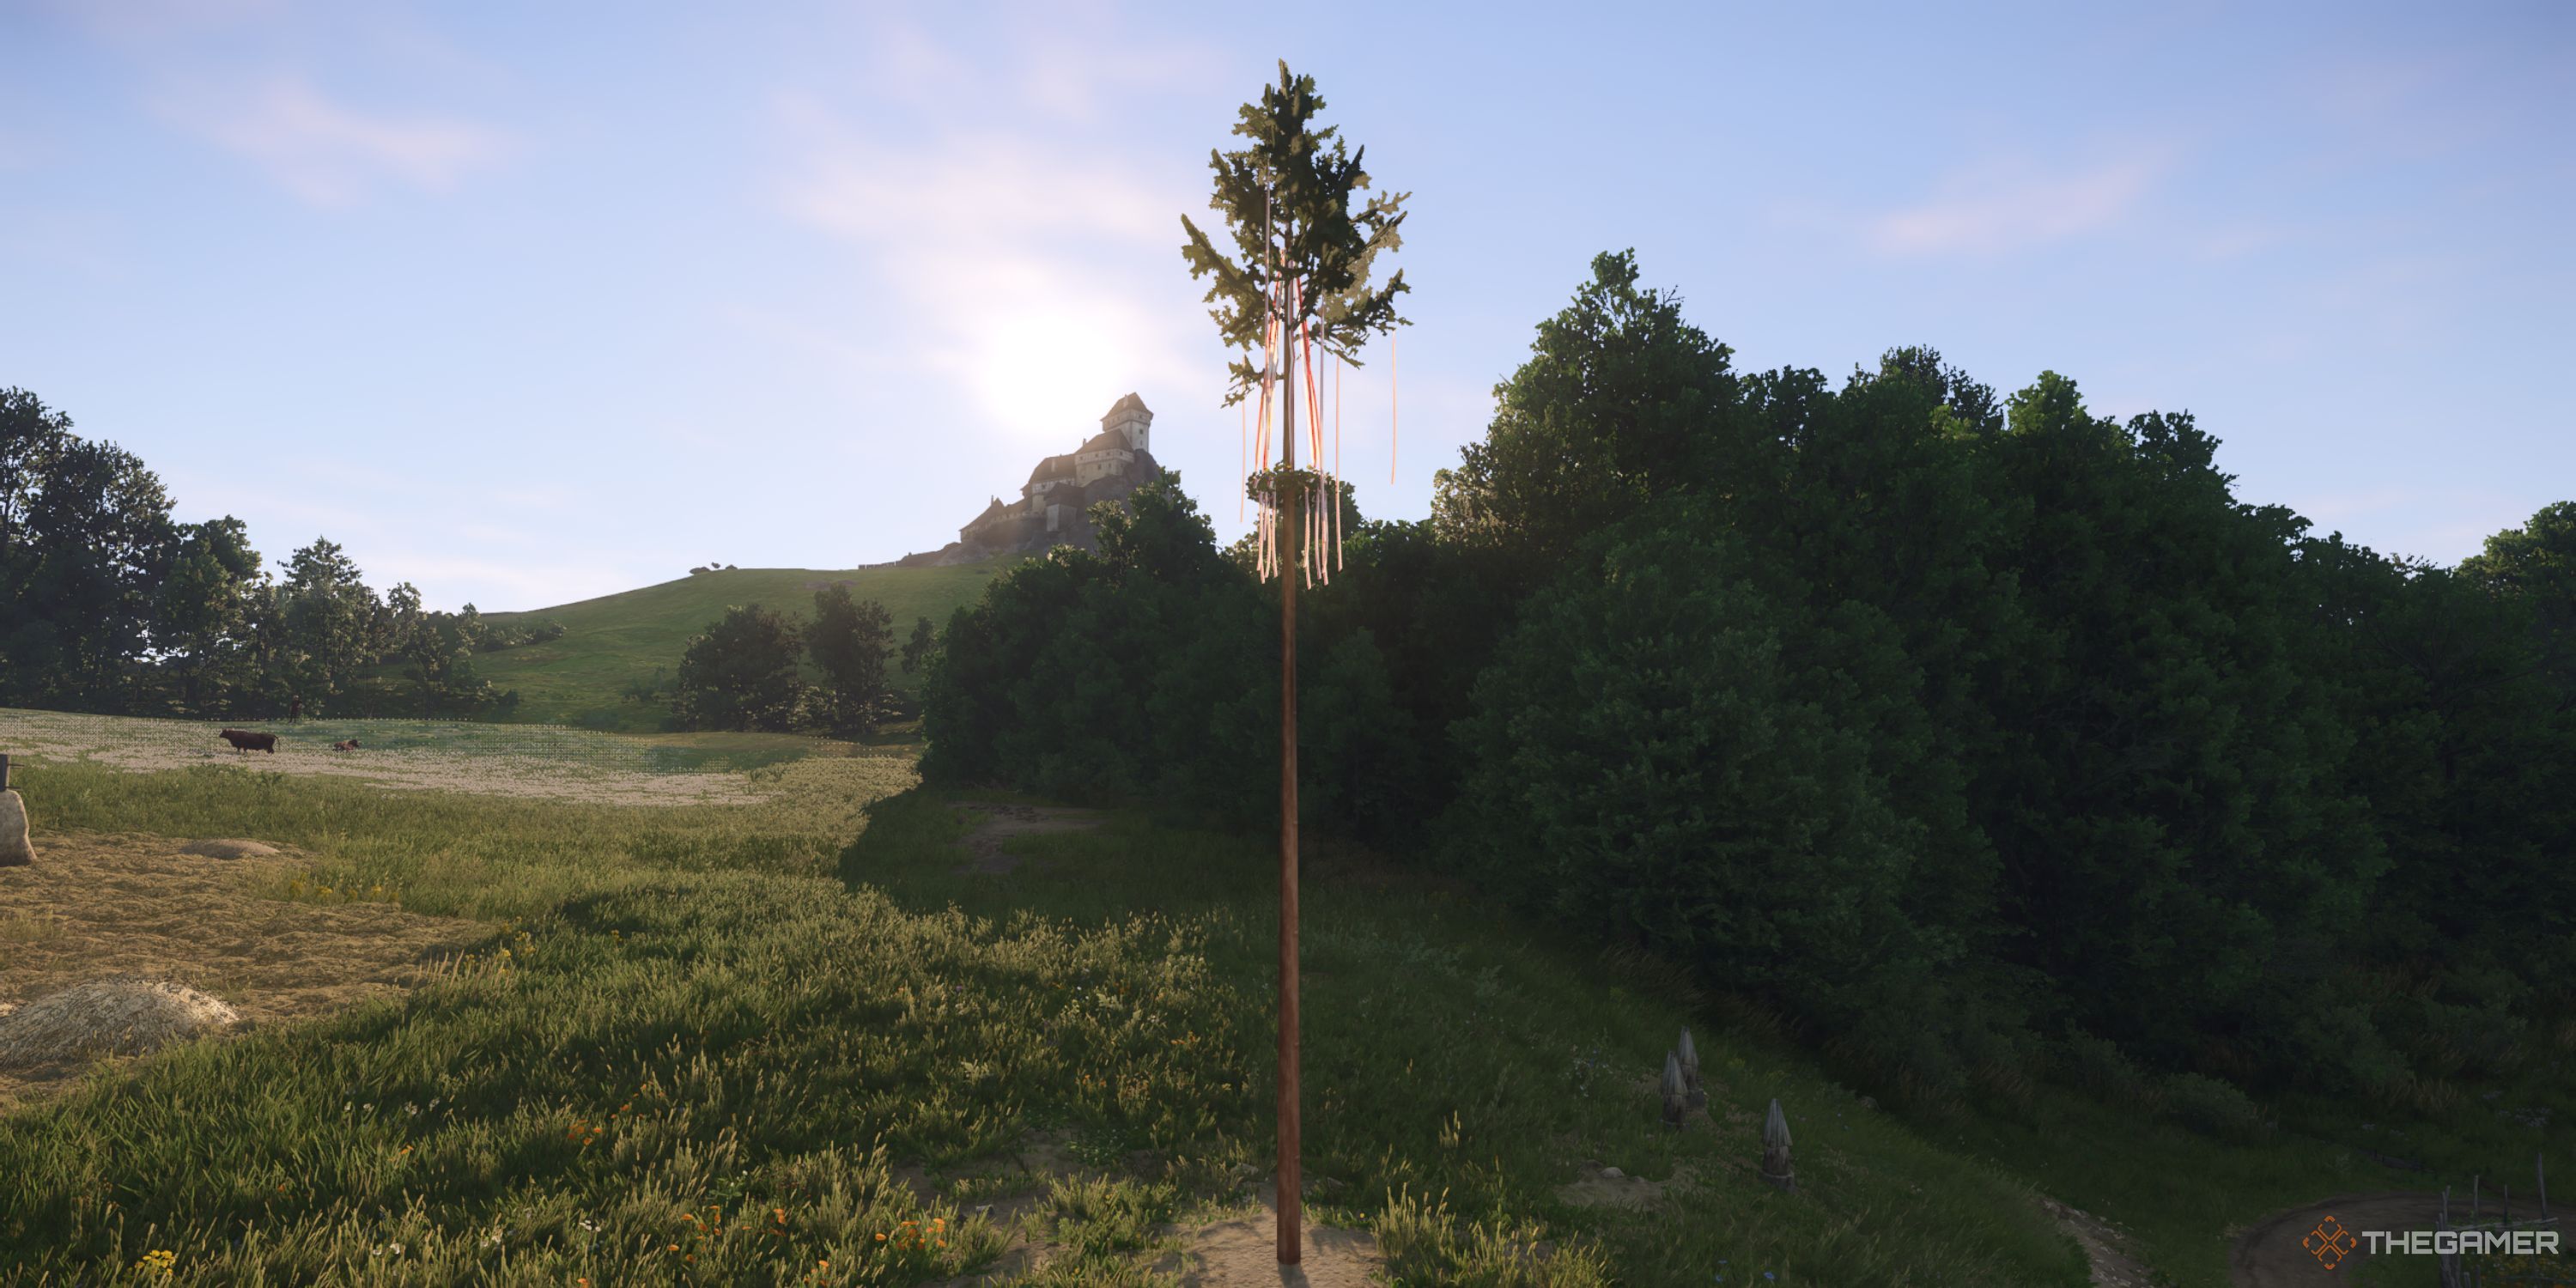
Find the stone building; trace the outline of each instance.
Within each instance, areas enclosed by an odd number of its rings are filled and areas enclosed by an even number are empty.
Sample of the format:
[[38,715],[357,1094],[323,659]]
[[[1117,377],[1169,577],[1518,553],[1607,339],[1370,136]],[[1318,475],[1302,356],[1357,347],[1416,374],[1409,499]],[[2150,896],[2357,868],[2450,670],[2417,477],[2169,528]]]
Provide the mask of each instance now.
[[937,551],[911,555],[898,562],[910,566],[964,563],[1000,554],[1035,553],[1062,544],[1097,551],[1097,538],[1087,512],[1092,504],[1123,499],[1163,472],[1149,450],[1152,413],[1132,391],[1117,401],[1101,419],[1101,430],[1070,453],[1047,456],[1037,463],[1014,501],[994,497],[984,510],[960,529],[959,540]]

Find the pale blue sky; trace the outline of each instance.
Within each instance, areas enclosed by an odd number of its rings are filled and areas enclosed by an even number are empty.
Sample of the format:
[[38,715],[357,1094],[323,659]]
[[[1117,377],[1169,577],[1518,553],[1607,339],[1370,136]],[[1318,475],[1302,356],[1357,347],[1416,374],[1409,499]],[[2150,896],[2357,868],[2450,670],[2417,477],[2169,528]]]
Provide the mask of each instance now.
[[1282,55],[1319,87],[1383,184],[1409,191],[1402,457],[1388,486],[1383,362],[1347,386],[1344,457],[1370,513],[1423,516],[1432,472],[1483,430],[1491,393],[1604,249],[1625,248],[1749,369],[1811,365],[1838,376],[1895,344],[1927,343],[2006,392],[2053,368],[2077,379],[2097,411],[2194,411],[2248,500],[2283,503],[2374,547],[2452,562],[2576,487],[2571,298],[2576,298],[2576,5],[1766,6],[1303,6],[1294,32],[1262,6],[409,5],[243,0],[0,4],[0,384],[26,387],[159,470],[185,519],[238,514],[271,559],[327,533],[381,586],[410,579],[439,607],[530,608],[672,578],[699,561],[834,568],[934,547],[1132,388],[1156,411],[1156,447],[1232,535],[1237,413],[1218,408],[1222,354],[1180,257],[1178,214],[1205,212],[1208,155]]

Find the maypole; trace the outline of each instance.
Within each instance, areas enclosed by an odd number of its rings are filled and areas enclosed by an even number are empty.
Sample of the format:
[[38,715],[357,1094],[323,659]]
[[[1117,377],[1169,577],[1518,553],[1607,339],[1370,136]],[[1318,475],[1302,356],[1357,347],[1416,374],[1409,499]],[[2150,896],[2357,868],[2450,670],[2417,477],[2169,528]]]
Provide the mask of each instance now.
[[[1284,543],[1285,562],[1281,577],[1281,798],[1277,1115],[1277,1244],[1281,1264],[1300,1262],[1302,1213],[1299,901],[1299,836],[1296,653],[1296,603],[1301,560],[1297,541]],[[1285,399],[1281,465],[1283,532],[1300,532],[1302,507],[1296,472],[1295,345],[1282,345],[1291,396]],[[1295,283],[1287,282],[1287,294],[1294,300]]]
[[[1186,215],[1184,253],[1194,277],[1214,275],[1207,298],[1225,341],[1248,355],[1232,365],[1226,403],[1255,400],[1245,491],[1257,505],[1251,542],[1257,575],[1280,580],[1280,893],[1277,1079],[1277,1252],[1283,1266],[1301,1261],[1302,1217],[1299,967],[1299,749],[1297,735],[1297,602],[1300,585],[1329,584],[1340,544],[1339,368],[1367,338],[1401,326],[1393,298],[1407,289],[1398,270],[1381,288],[1366,284],[1374,256],[1400,247],[1403,193],[1372,197],[1354,212],[1352,194],[1369,186],[1360,151],[1347,153],[1333,128],[1308,128],[1322,106],[1311,77],[1294,77],[1282,61],[1278,82],[1242,108],[1235,132],[1253,143],[1243,151],[1211,154],[1218,182],[1210,207],[1226,215],[1242,262],[1226,257]],[[1331,387],[1334,434],[1328,448],[1319,349],[1338,364]],[[1299,401],[1306,403],[1309,466],[1300,470],[1297,449]],[[1269,438],[1274,397],[1280,409],[1278,462],[1272,466]],[[1308,505],[1309,490],[1323,492],[1329,513]]]

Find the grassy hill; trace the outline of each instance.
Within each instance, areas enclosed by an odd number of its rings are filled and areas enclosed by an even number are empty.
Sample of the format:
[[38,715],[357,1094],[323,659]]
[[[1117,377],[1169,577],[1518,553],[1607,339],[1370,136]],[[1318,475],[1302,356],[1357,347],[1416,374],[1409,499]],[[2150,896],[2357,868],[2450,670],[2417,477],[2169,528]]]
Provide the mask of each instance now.
[[[847,581],[855,598],[880,602],[891,612],[899,641],[925,615],[943,628],[952,610],[979,597],[987,580],[1006,564],[997,560],[940,568],[872,568],[836,571],[799,569],[726,569],[556,607],[487,615],[496,624],[556,621],[568,629],[561,639],[478,655],[475,665],[494,685],[521,693],[517,721],[568,724],[606,730],[643,731],[657,730],[669,713],[667,704],[642,705],[622,699],[629,682],[675,675],[686,642],[722,615],[729,605],[757,603],[777,608],[798,621],[810,618],[814,591],[832,582]],[[919,677],[896,674],[897,688],[909,692]]]

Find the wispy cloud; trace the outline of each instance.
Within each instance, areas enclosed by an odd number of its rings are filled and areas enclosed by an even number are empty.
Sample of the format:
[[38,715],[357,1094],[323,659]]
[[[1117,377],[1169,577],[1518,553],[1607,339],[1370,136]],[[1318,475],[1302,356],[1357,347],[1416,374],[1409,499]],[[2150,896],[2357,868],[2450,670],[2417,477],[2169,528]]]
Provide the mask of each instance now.
[[[955,25],[886,15],[867,19],[869,65],[847,91],[778,97],[775,109],[783,153],[771,202],[779,215],[849,245],[905,320],[898,340],[869,339],[906,368],[946,385],[986,423],[959,426],[1044,445],[1078,432],[1116,397],[1133,389],[1157,406],[1217,385],[1197,296],[1180,262],[1178,214],[1206,208],[1202,153],[1140,154],[1131,128],[1102,128],[1165,101],[1196,100],[1241,66],[1228,52],[1129,21],[1112,6],[1078,2],[1018,6]],[[800,316],[796,348],[829,356],[831,321]]]
[[1901,255],[1987,253],[2101,231],[2121,223],[2133,213],[2166,165],[2161,152],[2099,162],[2068,172],[2048,172],[2024,162],[1994,162],[1955,173],[1941,183],[1937,195],[1869,221],[1868,238],[1880,251]]
[[202,91],[166,96],[158,106],[174,122],[259,165],[298,197],[316,206],[337,207],[352,204],[383,184],[392,183],[433,192],[449,191],[466,172],[498,161],[511,149],[511,139],[496,129],[451,119],[369,113],[332,100],[301,79],[280,78],[237,92]]
[[1193,207],[1184,173],[1151,174],[1104,145],[1050,146],[1039,138],[996,132],[952,132],[896,144],[855,131],[810,100],[786,99],[779,108],[796,153],[776,192],[777,209],[794,221],[845,239],[863,253],[877,277],[896,290],[911,321],[910,364],[949,379],[1004,432],[1033,441],[1060,439],[1124,391],[1155,385],[1171,389],[1198,371],[1183,325],[1195,316],[1169,308],[1169,292],[1140,289],[1140,264],[1160,264],[1177,276],[1178,212]]
[[869,99],[903,104],[958,119],[987,115],[1089,125],[1102,120],[1135,95],[1211,89],[1230,60],[1224,48],[1121,23],[1113,6],[1050,0],[970,20],[983,28],[968,47],[954,47],[908,16],[884,13],[869,20],[857,89]]

